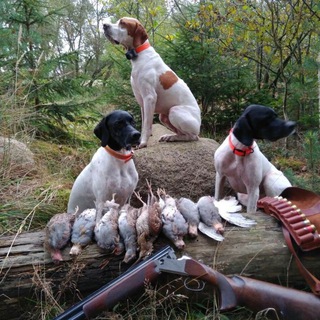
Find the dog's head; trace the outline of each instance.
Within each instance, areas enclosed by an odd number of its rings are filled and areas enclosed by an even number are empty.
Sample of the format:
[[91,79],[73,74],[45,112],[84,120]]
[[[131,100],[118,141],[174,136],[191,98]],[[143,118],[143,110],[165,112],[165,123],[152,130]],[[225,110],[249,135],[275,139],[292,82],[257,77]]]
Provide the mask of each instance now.
[[254,139],[263,139],[271,141],[275,141],[293,134],[295,130],[296,122],[284,120],[280,119],[276,113],[272,108],[260,105],[251,105],[247,107],[243,113],[237,121],[233,129],[233,133],[239,141],[248,146],[252,145]]
[[116,44],[120,44],[124,46],[128,50],[133,49],[143,44],[148,38],[147,32],[140,22],[134,18],[124,17],[120,19],[114,24],[110,23],[104,23],[103,25],[104,33],[107,38],[111,43]]
[[94,129],[94,133],[101,141],[101,146],[105,147],[107,145],[114,150],[126,149],[129,150],[134,146],[139,145],[141,133],[135,128],[135,123],[132,115],[126,111],[118,110],[112,112],[102,119],[99,123]]

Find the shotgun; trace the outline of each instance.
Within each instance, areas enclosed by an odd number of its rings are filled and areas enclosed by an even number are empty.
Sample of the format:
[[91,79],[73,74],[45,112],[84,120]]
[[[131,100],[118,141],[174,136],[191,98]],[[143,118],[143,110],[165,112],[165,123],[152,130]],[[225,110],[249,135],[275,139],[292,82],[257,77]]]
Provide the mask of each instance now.
[[220,297],[219,302],[219,307],[220,311],[225,311],[230,310],[238,306],[246,307],[255,312],[268,309],[274,309],[276,319],[293,320],[320,320],[320,298],[311,293],[288,288],[254,279],[240,276],[236,276],[228,277],[191,258],[184,256],[178,259],[176,257],[173,249],[169,246],[167,246],[157,253],[127,271],[120,276],[89,296],[54,319],[55,320],[72,320],[89,319],[99,314],[104,310],[112,308],[116,303],[136,293],[138,289],[144,288],[145,281],[153,282],[163,273],[170,273],[194,278],[203,281],[218,288]]

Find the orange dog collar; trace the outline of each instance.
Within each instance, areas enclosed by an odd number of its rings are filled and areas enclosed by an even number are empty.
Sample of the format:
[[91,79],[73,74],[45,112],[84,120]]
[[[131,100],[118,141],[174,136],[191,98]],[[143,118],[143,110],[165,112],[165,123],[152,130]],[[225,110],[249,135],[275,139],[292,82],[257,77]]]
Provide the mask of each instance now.
[[108,145],[103,148],[109,153],[109,154],[116,158],[124,161],[125,163],[129,161],[133,158],[133,154],[134,154],[133,150],[128,154],[124,154],[116,151],[112,149],[111,149]]
[[232,151],[235,155],[241,156],[245,156],[250,154],[254,152],[254,149],[252,147],[253,145],[250,146],[245,148],[246,149],[239,149],[234,146],[231,140],[231,134],[233,130],[232,128],[229,133],[229,145]]

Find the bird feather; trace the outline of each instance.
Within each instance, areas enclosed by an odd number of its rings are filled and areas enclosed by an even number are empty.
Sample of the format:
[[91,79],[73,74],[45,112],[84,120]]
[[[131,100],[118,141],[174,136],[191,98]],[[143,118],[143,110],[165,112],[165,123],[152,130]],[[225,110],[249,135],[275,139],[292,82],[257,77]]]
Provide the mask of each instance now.
[[241,211],[242,207],[236,199],[235,197],[228,197],[218,201],[214,201],[215,206],[217,207],[219,211],[219,215],[225,220],[232,224],[239,226],[239,227],[248,228],[253,226],[256,225],[256,221],[251,219],[246,218],[238,212]]
[[212,227],[207,226],[207,225],[202,222],[200,222],[198,226],[199,231],[200,231],[204,234],[213,239],[217,241],[223,241],[224,239],[225,238]]

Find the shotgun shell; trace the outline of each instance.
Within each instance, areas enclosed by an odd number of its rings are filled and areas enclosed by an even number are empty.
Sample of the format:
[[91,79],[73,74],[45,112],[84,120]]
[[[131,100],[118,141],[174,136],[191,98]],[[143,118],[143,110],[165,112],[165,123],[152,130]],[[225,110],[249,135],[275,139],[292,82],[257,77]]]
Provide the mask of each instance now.
[[306,227],[309,228],[312,233],[315,233],[317,230],[315,225],[313,224],[312,224],[309,226]]
[[296,230],[310,225],[310,221],[307,219],[304,220],[300,222],[296,223],[295,223],[291,225],[292,229]]
[[[298,208],[294,205],[295,206],[291,206],[291,207],[287,209],[289,210],[284,213],[280,212],[279,212],[284,218],[288,218],[294,215],[299,214],[300,214],[300,209],[296,209]],[[285,210],[284,208],[283,210]]]
[[303,213],[299,213],[298,215],[288,218],[287,221],[289,224],[293,224],[304,220],[305,219],[305,215]]
[[286,198],[278,197],[274,197],[273,199],[275,200],[269,202],[271,203],[269,204],[273,205],[281,203],[287,202],[287,199]]
[[292,205],[291,201],[283,201],[279,202],[276,204],[271,205],[274,206],[278,211],[282,209],[284,209],[288,207],[291,207],[291,203]]
[[282,200],[280,200],[277,198],[276,197],[272,198],[270,198],[272,197],[268,198],[264,200],[264,204],[267,204],[269,206],[273,206],[275,204]]
[[271,199],[264,203],[266,204],[271,208],[275,208],[275,207],[274,205],[278,203],[279,203],[280,200],[273,198],[269,198]]
[[298,242],[297,240],[298,245],[304,244],[310,242],[312,242],[314,239],[314,235],[311,233],[307,233],[309,234],[306,234],[298,238]]
[[268,205],[269,205],[274,202],[276,201],[278,200],[276,200],[272,197],[266,197],[259,199],[257,203],[257,204],[261,206]]
[[303,227],[302,229],[296,230],[296,233],[300,236],[304,235],[308,233],[313,233],[317,230],[316,229],[314,225],[310,225],[310,226]]
[[297,206],[294,204],[285,208],[284,208],[278,210],[279,214],[283,215],[284,214],[286,213],[297,209]]

